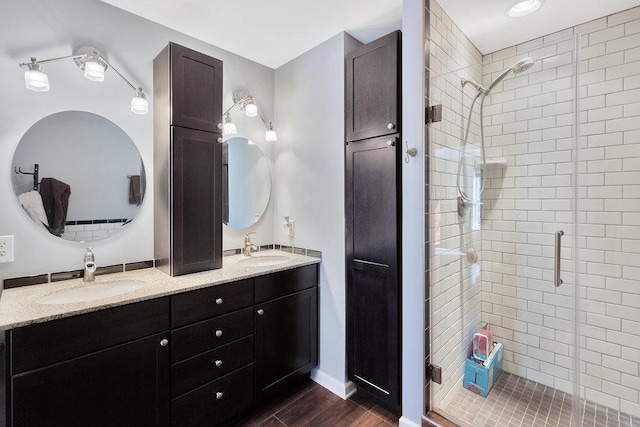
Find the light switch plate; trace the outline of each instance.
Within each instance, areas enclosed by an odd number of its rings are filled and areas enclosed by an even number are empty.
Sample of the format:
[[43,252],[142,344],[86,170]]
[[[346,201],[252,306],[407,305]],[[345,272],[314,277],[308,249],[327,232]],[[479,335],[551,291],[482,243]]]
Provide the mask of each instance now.
[[0,263],[6,263],[14,261],[14,236],[0,236]]

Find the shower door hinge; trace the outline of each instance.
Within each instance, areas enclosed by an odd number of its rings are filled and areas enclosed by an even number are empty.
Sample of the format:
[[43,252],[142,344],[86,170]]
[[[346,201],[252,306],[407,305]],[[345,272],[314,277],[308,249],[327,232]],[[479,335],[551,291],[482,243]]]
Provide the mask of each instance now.
[[436,122],[440,122],[442,119],[442,104],[439,104],[435,105],[426,107],[425,116],[426,123]]
[[432,381],[438,384],[442,384],[442,368],[436,365],[428,364],[427,363],[427,367],[426,371],[427,375],[427,380]]

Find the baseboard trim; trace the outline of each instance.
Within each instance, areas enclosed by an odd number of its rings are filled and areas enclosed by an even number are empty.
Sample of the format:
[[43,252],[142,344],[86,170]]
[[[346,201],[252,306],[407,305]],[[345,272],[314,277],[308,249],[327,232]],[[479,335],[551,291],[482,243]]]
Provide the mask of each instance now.
[[319,369],[314,369],[311,373],[311,379],[326,389],[345,400],[352,396],[356,391],[356,387],[354,383],[350,381],[345,382],[337,380],[337,379],[327,374]]
[[421,425],[416,423],[413,421],[403,416],[399,419],[399,427],[421,427]]

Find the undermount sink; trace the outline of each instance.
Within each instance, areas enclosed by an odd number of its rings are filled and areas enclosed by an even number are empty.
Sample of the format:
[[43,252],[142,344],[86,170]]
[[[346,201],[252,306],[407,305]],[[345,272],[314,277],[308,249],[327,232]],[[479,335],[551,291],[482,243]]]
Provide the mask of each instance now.
[[290,261],[290,257],[285,255],[253,255],[250,257],[244,258],[238,261],[237,264],[248,267],[256,267],[273,266],[286,263]]
[[111,281],[97,282],[84,284],[83,287],[62,291],[49,295],[38,300],[37,303],[50,305],[61,304],[67,304],[94,301],[100,299],[107,298],[123,294],[137,290],[144,286],[144,282],[140,280],[113,280]]

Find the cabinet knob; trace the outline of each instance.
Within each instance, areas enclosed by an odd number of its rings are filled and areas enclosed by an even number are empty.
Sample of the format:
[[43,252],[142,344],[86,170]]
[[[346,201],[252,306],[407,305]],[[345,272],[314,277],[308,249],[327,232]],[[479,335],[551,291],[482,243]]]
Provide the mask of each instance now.
[[218,129],[223,129],[223,125],[222,123],[218,123],[217,126]]
[[216,398],[217,400],[221,400],[223,397],[223,392],[216,392]]
[[390,122],[387,126],[388,129],[391,130],[395,129],[395,124],[391,123]]
[[264,311],[263,309],[259,309],[258,311],[257,309],[257,314],[260,315],[264,315]]
[[160,341],[160,345],[163,347],[167,346],[169,343],[168,339],[163,339]]
[[393,146],[395,145],[395,141],[391,140],[389,140],[386,142],[389,147]]
[[215,301],[216,304],[218,305],[222,305],[223,303],[223,299],[221,298],[217,298]]
[[220,367],[223,363],[222,360],[218,360],[220,359],[216,360],[215,359],[214,363],[216,367]]
[[223,138],[222,137],[218,137],[217,140],[218,143],[222,143],[223,142]]
[[216,330],[215,333],[216,337],[221,337],[223,334],[222,330]]

